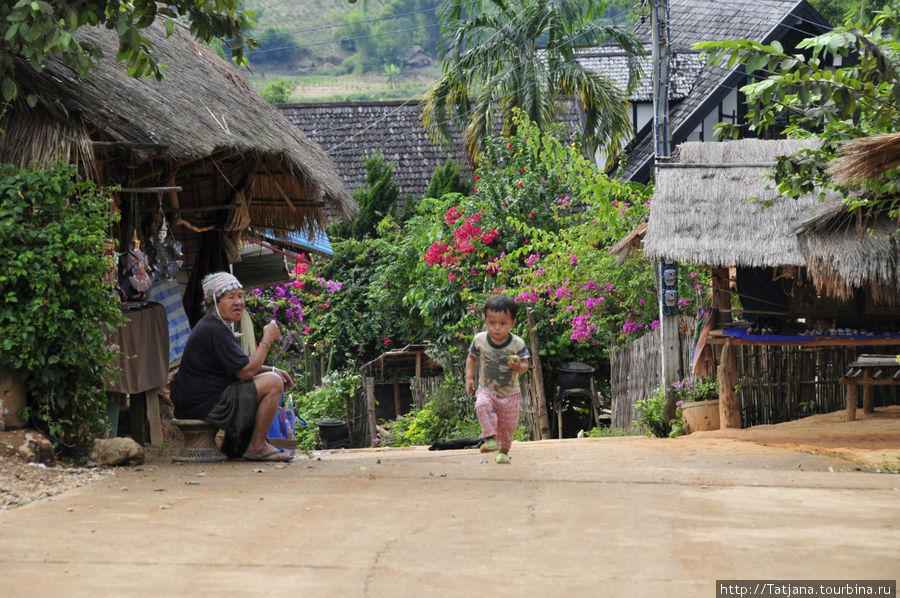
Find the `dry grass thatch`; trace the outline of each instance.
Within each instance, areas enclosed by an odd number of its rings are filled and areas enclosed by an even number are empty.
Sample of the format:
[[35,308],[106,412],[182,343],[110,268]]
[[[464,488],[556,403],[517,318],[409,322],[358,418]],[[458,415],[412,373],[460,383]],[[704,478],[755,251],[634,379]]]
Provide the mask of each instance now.
[[799,249],[806,259],[807,270],[819,293],[848,300],[854,296],[854,289],[861,288],[872,301],[879,304],[896,305],[900,299],[900,283],[898,279],[899,249],[895,237],[898,225],[886,218],[869,219],[859,214],[848,214],[845,207],[839,199],[832,199],[815,211],[798,225],[796,231]]
[[835,160],[828,169],[835,182],[845,184],[876,177],[892,169],[900,167],[900,133],[889,133],[851,140],[842,145],[840,151],[841,157]]
[[[644,246],[645,255],[669,261],[681,260],[699,264],[727,267],[736,265],[754,267],[805,265],[806,260],[799,250],[793,231],[798,222],[820,203],[817,196],[805,196],[795,200],[779,196],[772,181],[765,179],[776,156],[794,154],[814,141],[747,139],[712,143],[690,142],[679,145],[673,165],[659,170]],[[764,209],[764,202],[771,202],[771,206]]]
[[[174,36],[166,38],[162,18],[142,33],[153,45],[161,63],[168,67],[165,80],[128,78],[124,65],[115,60],[118,40],[115,32],[102,28],[81,27],[76,36],[101,48],[104,56],[84,80],[53,57],[45,61],[43,72],[37,73],[19,57],[18,77],[24,92],[38,95],[38,108],[31,110],[21,105],[0,125],[7,132],[0,144],[0,160],[22,163],[60,153],[70,160],[76,159],[89,173],[95,160],[107,168],[114,159],[133,169],[143,163],[156,170],[163,161],[165,174],[177,173],[174,183],[179,185],[192,164],[215,157],[244,161],[248,170],[255,168],[252,191],[250,213],[256,225],[279,224],[281,228],[305,230],[324,221],[326,208],[333,216],[350,216],[357,209],[328,156],[285,119],[280,112],[260,97],[230,64],[221,59],[214,50],[195,41],[188,32],[177,26]],[[91,141],[120,142],[127,145],[125,154],[121,148],[105,156],[96,144],[90,153]],[[142,185],[172,183],[164,178],[155,181],[143,174]],[[207,203],[220,204],[222,199],[213,197]],[[100,180],[104,184],[124,181]]]

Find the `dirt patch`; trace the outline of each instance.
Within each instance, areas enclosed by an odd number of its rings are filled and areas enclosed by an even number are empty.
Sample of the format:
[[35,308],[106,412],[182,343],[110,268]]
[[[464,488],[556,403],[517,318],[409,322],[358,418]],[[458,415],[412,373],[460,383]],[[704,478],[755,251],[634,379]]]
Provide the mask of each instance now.
[[878,408],[873,415],[867,415],[857,410],[857,420],[850,422],[846,421],[845,410],[837,411],[774,425],[762,425],[744,429],[693,433],[683,438],[686,442],[707,438],[729,439],[825,455],[841,457],[865,466],[873,470],[900,472],[900,405]]
[[114,470],[94,467],[78,467],[62,464],[48,465],[43,463],[29,462],[18,449],[27,441],[28,436],[41,436],[40,431],[22,430],[0,431],[0,510],[4,510],[54,496],[63,492],[111,476]]

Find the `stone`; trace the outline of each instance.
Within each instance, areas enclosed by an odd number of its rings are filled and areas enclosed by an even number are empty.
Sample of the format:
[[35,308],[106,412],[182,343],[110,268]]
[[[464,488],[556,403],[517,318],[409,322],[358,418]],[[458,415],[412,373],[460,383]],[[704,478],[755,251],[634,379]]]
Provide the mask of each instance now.
[[90,455],[90,459],[99,465],[118,465],[127,462],[134,464],[142,463],[144,458],[143,448],[131,438],[125,437],[120,438],[102,439],[95,439],[93,443]]
[[40,433],[35,431],[26,433],[23,443],[16,448],[17,452],[27,461],[31,463],[42,463],[52,465],[56,463],[55,453],[51,441],[47,437]]

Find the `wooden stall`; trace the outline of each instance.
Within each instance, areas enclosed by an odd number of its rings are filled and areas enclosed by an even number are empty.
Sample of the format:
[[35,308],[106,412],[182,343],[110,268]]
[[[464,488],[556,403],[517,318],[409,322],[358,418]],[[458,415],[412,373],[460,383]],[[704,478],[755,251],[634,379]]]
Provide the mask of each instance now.
[[[52,56],[45,58],[41,72],[35,71],[21,54],[13,56],[20,89],[19,97],[0,117],[0,160],[25,167],[33,163],[45,165],[59,158],[76,165],[81,176],[105,187],[119,186],[112,194],[122,219],[109,233],[117,252],[126,252],[136,240],[145,249],[166,223],[168,235],[177,240],[183,251],[183,264],[176,276],[190,323],[200,318],[201,278],[211,271],[224,270],[239,259],[239,246],[248,235],[299,232],[314,236],[328,220],[353,216],[356,206],[335,170],[330,158],[252,89],[233,66],[177,27],[175,34],[167,38],[162,18],[140,33],[152,43],[161,64],[166,64],[165,80],[127,77],[126,65],[115,60],[118,49],[117,33],[104,27],[80,27],[75,37],[98,48],[104,56],[84,78]],[[26,95],[37,99],[32,107],[25,101]]]
[[[750,139],[714,143],[691,142],[680,145],[673,161],[660,167],[643,245],[645,255],[666,262],[687,262],[710,269],[712,285],[706,292],[716,310],[716,320],[705,339],[713,347],[720,394],[720,420],[722,428],[742,427],[735,386],[737,382],[736,347],[746,346],[850,347],[862,353],[874,353],[876,348],[900,347],[900,288],[893,234],[896,224],[878,220],[864,222],[848,216],[839,196],[829,196],[822,203],[817,192],[794,199],[780,197],[767,177],[778,156],[790,155],[816,141],[768,141]],[[855,385],[847,382],[848,418],[852,418],[856,408]]]

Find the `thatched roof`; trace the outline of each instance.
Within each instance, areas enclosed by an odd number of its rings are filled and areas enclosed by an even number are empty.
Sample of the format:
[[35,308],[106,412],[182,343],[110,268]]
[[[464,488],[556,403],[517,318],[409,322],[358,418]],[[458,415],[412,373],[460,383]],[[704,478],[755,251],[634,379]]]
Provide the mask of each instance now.
[[895,237],[898,227],[896,223],[884,217],[868,218],[860,212],[849,214],[840,199],[833,198],[815,210],[795,228],[799,249],[806,261],[807,270],[819,293],[842,299],[853,298],[855,288],[861,288],[875,303],[892,305],[900,302],[900,289],[898,245]]
[[840,149],[841,156],[830,165],[829,172],[837,183],[844,184],[863,179],[873,178],[885,173],[890,170],[900,167],[900,133],[890,133],[854,139],[843,144]]
[[187,198],[198,222],[213,218],[197,207],[222,206],[232,201],[218,193],[216,179],[227,181],[225,189],[238,190],[242,184],[250,197],[249,214],[254,227],[310,231],[322,227],[328,211],[333,216],[350,216],[356,209],[330,158],[258,95],[230,64],[178,26],[173,36],[166,38],[162,18],[141,33],[152,43],[161,63],[168,67],[165,80],[128,78],[124,64],[115,60],[118,41],[115,31],[100,27],[78,28],[77,37],[102,49],[104,56],[84,79],[54,58],[46,59],[42,73],[36,72],[18,56],[17,78],[23,91],[37,95],[40,103],[32,110],[20,102],[11,117],[0,123],[6,134],[0,137],[0,160],[24,164],[33,159],[44,161],[60,152],[89,175],[102,177],[101,184],[121,183],[123,187],[177,185],[183,187],[182,209]]
[[[668,261],[682,261],[721,267],[739,266],[762,267],[806,264],[793,232],[797,224],[821,203],[816,194],[790,199],[779,196],[772,181],[766,179],[776,156],[793,154],[809,143],[791,140],[770,141],[746,139],[726,142],[688,142],[679,146],[669,168],[660,168],[652,200],[648,227],[644,240],[644,251],[647,256]],[[771,206],[764,209],[765,202],[771,202]]]

